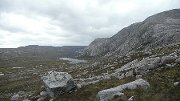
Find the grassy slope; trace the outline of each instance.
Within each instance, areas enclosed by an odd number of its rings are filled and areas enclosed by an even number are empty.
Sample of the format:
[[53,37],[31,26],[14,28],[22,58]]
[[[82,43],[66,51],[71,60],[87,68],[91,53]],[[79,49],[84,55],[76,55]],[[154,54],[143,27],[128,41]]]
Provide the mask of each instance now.
[[[180,85],[176,86],[173,85],[174,82],[179,81],[180,81],[180,65],[176,65],[175,67],[169,68],[165,68],[161,70],[156,70],[143,77],[143,79],[147,80],[150,83],[151,87],[146,90],[140,89],[132,90],[128,90],[124,91],[125,95],[121,97],[116,97],[112,100],[115,101],[127,101],[128,98],[132,96],[134,96],[134,101],[180,101]],[[60,97],[57,101],[98,101],[98,100],[96,96],[97,92],[103,89],[107,89],[113,87],[129,82],[135,80],[135,78],[128,78],[121,80],[113,79],[109,80],[105,80],[99,83],[86,86],[82,88],[77,91],[70,94],[66,94]]]
[[[128,98],[132,96],[134,96],[134,101],[180,101],[180,85],[179,85],[175,87],[173,84],[174,82],[179,81],[180,81],[180,65],[178,64],[173,67],[170,68],[158,69],[151,72],[142,78],[148,81],[150,83],[151,87],[146,90],[139,89],[133,90],[128,90],[124,92],[125,94],[125,96],[120,97],[116,97],[112,100],[115,101],[127,101]],[[113,87],[135,80],[135,78],[125,78],[127,79],[120,80],[114,79],[110,80],[106,80],[99,83],[86,86],[71,94],[66,94],[60,97],[57,101],[98,101],[97,97],[96,99],[96,94],[101,90]],[[176,45],[167,47],[159,48],[158,48],[151,50],[153,56],[154,55],[160,56],[167,55],[176,51],[176,49],[180,49],[180,45]],[[147,57],[149,55],[144,55],[143,52],[139,52],[139,51],[135,53],[130,55],[131,57],[131,59],[140,59],[140,61],[143,57]],[[101,71],[102,72],[104,72],[104,70]],[[99,70],[99,75],[100,73],[100,71]],[[180,53],[177,54],[180,55]]]

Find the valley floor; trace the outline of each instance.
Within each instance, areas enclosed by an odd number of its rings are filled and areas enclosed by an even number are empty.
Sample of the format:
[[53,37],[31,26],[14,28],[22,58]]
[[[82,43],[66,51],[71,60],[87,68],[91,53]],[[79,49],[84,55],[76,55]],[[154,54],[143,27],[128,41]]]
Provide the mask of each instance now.
[[[170,54],[180,49],[180,45],[174,45],[176,46],[163,47],[151,50],[151,54],[145,54],[141,51],[134,52],[126,56],[118,58],[113,56],[113,57],[104,58],[99,60],[95,62],[91,62],[83,64],[71,64],[67,61],[61,60],[32,60],[34,59],[28,60],[24,59],[24,62],[19,63],[12,65],[13,64],[0,65],[0,101],[8,101],[13,95],[18,93],[20,96],[20,100],[27,99],[34,101],[41,91],[45,90],[44,89],[41,79],[42,75],[46,74],[47,72],[52,70],[59,71],[67,72],[72,75],[74,79],[88,78],[93,77],[100,76],[108,74],[113,73],[114,70],[135,59],[141,60],[143,58],[155,55],[158,56],[162,56]],[[180,101],[180,84],[176,85],[173,83],[180,82],[180,64],[179,63],[170,66],[168,65],[163,65],[163,66],[149,72],[147,74],[142,76],[142,78],[150,83],[150,87],[145,90],[141,89],[129,90],[125,90],[123,96],[115,96],[111,101],[127,101],[133,95],[133,101]],[[83,86],[75,92],[65,94],[61,96],[54,101],[100,101],[97,97],[97,93],[102,90],[118,86],[122,84],[134,81],[137,77],[128,77],[123,79],[112,78],[107,80],[107,79],[98,82]],[[46,100],[52,99],[49,96]],[[179,57],[179,53],[178,54]]]

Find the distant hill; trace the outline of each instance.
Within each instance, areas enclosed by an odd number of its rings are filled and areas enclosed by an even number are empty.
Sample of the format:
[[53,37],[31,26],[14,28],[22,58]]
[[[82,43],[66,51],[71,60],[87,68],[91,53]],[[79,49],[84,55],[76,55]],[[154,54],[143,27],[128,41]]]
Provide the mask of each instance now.
[[29,46],[14,48],[0,48],[0,60],[8,60],[12,58],[23,57],[34,57],[41,58],[54,59],[62,57],[74,57],[78,56],[85,47],[86,46],[68,46],[58,47],[46,46],[30,45]]

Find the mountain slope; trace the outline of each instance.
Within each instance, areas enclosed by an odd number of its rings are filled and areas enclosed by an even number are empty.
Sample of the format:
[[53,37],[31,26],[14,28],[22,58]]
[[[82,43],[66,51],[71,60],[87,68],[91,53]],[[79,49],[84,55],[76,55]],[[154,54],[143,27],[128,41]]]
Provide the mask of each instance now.
[[153,48],[166,45],[179,43],[180,41],[180,9],[173,9],[175,10],[165,11],[149,17],[142,22],[136,23],[124,28],[116,34],[110,38],[96,39],[84,50],[84,54],[88,56],[97,56],[108,55],[117,54],[122,55],[127,53],[135,49],[146,49]]

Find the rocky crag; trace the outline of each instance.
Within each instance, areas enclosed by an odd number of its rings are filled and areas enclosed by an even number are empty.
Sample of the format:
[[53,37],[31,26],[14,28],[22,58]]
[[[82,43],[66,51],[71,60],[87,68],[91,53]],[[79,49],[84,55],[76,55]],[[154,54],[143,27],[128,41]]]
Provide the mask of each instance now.
[[84,55],[91,56],[95,56],[110,55],[117,54],[122,55],[127,53],[133,50],[138,49],[148,49],[162,46],[166,45],[175,44],[180,42],[180,9],[175,9],[173,10],[165,11],[151,16],[146,19],[142,22],[135,23],[129,26],[124,28],[118,32],[118,33],[113,36],[109,38],[99,38],[94,40],[84,51]]

